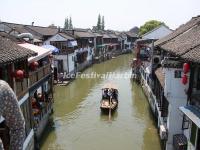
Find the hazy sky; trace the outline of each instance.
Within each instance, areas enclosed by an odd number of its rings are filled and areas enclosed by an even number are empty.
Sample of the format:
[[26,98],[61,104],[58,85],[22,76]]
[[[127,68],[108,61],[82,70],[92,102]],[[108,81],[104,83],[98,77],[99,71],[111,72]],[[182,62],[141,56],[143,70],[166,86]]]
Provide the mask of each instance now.
[[25,24],[31,24],[32,21],[34,21],[36,25],[43,26],[47,26],[53,23],[58,26],[63,27],[65,17],[70,16],[72,17],[73,26],[76,27],[86,28],[90,28],[95,25],[96,25],[98,16],[99,13],[105,17],[105,25],[106,29],[123,30],[128,30],[134,26],[141,26],[146,21],[153,19],[159,20],[165,22],[170,28],[175,29],[180,25],[190,20],[194,16],[200,15],[200,0],[1,0],[0,11],[0,20],[2,21],[18,23]]

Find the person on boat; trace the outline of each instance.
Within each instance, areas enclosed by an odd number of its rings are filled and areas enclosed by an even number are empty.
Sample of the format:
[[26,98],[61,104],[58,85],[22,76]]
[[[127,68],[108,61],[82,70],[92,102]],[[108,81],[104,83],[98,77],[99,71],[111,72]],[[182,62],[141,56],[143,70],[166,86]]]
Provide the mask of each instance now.
[[112,98],[113,100],[113,90],[112,89],[108,89],[108,92],[109,104],[110,102],[113,103]]
[[115,101],[119,102],[118,101],[118,96],[117,91],[118,90],[114,89],[113,94],[113,99],[115,99]]
[[[10,132],[10,142],[9,149],[14,150],[22,150],[25,137],[25,122],[19,105],[15,94],[8,84],[5,81],[1,80],[0,81],[0,116],[4,117],[6,124],[9,128]],[[0,149],[3,150],[3,144],[0,138]]]
[[108,89],[104,89],[103,92],[103,99],[107,99],[108,97]]

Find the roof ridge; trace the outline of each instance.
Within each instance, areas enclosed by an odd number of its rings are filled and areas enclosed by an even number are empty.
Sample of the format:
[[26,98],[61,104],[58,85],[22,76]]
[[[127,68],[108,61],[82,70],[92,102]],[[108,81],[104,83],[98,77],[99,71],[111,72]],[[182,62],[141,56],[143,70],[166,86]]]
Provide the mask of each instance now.
[[56,29],[58,30],[57,26],[56,28],[49,27],[39,26],[26,25],[23,26],[26,27],[30,27],[28,28],[33,27],[38,27],[43,28]]
[[48,28],[54,29],[58,29],[59,28],[54,28],[42,26],[37,26],[33,25],[33,26],[28,24],[24,24],[16,23],[7,22],[1,21],[3,22],[0,22],[0,24],[3,23],[4,24],[8,24],[17,25],[21,25],[25,27],[25,26],[28,27],[26,26],[35,27]]
[[193,28],[197,25],[200,24],[200,19],[199,21],[194,24],[194,25],[190,27],[186,30],[185,30],[182,32],[178,34],[172,38],[165,41],[157,45],[159,45],[160,46],[165,44],[170,41],[183,34]]
[[196,45],[192,47],[191,47],[182,54],[179,56],[182,56],[194,49],[199,46],[200,46],[200,43]]
[[75,38],[70,35],[64,32],[59,32],[58,34],[62,36],[64,39],[65,37],[64,38],[63,34],[69,37],[74,39]]

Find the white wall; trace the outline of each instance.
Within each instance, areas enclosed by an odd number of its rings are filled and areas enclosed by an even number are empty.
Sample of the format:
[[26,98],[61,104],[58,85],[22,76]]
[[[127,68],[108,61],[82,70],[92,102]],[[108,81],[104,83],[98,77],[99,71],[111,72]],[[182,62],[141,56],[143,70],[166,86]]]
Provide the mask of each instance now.
[[[174,72],[175,70],[179,70],[182,71],[182,69],[169,68],[165,68],[164,70],[165,74],[165,85],[164,89],[165,97],[172,98],[183,98],[183,99],[187,98],[186,91],[188,88],[189,84],[183,85],[181,82],[181,78],[174,78]],[[182,75],[180,76],[183,76],[183,72],[181,73]],[[189,73],[188,75],[188,81],[189,79]]]
[[171,33],[172,31],[168,28],[165,26],[163,25],[161,26],[157,29],[156,29],[148,34],[146,34],[143,36],[142,37],[142,38],[147,39],[159,39]]
[[[74,57],[74,53],[70,53],[72,54],[64,55],[54,55],[54,58],[57,60],[63,60],[63,68],[64,72],[68,73],[68,68],[69,70],[69,73],[74,71],[75,67],[74,69],[74,62],[72,58]],[[58,67],[58,62],[56,61],[54,61],[54,66],[57,67]],[[68,60],[67,58],[68,56]],[[68,67],[69,64],[69,68]]]
[[[57,60],[63,60],[63,68],[64,72],[68,72],[67,59],[67,55],[56,55],[53,57]],[[56,63],[55,66],[56,68]]]
[[[177,70],[181,70],[183,69],[166,68],[164,69],[165,73],[165,83],[164,94],[167,99],[169,103],[168,112],[168,119],[167,123],[168,133],[168,139],[166,147],[167,150],[172,150],[173,148],[173,135],[183,133],[182,127],[182,123],[183,115],[180,111],[179,108],[181,106],[185,106],[187,102],[187,97],[186,93],[189,84],[183,85],[181,82],[181,78],[174,78],[174,71]],[[188,78],[189,80],[189,77]]]
[[91,61],[92,59],[93,54],[94,56],[94,51],[92,47],[91,49],[90,46],[87,50],[88,52],[87,61]]
[[68,55],[68,59],[69,67],[69,72],[73,72],[75,68],[74,66],[74,62],[73,57],[74,57],[74,53],[72,53]]

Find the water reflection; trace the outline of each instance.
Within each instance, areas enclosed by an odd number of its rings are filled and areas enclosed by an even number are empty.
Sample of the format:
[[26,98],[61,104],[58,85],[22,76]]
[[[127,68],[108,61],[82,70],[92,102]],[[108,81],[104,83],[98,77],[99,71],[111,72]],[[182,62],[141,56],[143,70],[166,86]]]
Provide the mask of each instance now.
[[[41,143],[43,150],[50,149],[77,150],[100,150],[104,149],[115,150],[119,150],[123,149],[130,150],[142,150],[140,149],[149,150],[158,150],[160,149],[158,137],[149,110],[149,106],[140,86],[131,83],[130,79],[105,79],[101,78],[85,79],[78,78],[66,87],[61,87],[57,86],[55,96],[54,113],[52,117],[53,120],[47,129]],[[119,105],[115,112],[113,113],[110,122],[107,114],[101,114],[100,105],[101,95],[102,97],[101,88],[106,82],[111,81],[117,84],[119,89]],[[130,55],[124,55],[101,64],[95,64],[83,73],[90,73],[92,72],[103,73],[110,72],[121,73],[130,72],[129,61],[133,57]]]
[[[151,150],[157,149],[161,149],[161,147],[159,139],[157,130],[155,127],[156,125],[149,105],[147,102],[143,102],[146,101],[147,101],[144,94],[143,93],[141,88],[138,84],[131,81],[132,83],[132,94],[133,98],[132,99],[133,105],[135,112],[135,117],[140,118],[142,118],[146,123],[145,122],[146,127],[144,131],[143,138],[143,142],[142,149],[144,150],[148,150],[153,149]],[[154,138],[149,138],[153,135],[155,135]],[[156,143],[158,144],[155,144]]]
[[112,122],[110,121],[116,121],[117,117],[118,117],[118,113],[117,109],[113,112],[112,113],[110,120],[109,120],[109,116],[108,113],[102,112],[100,112],[100,121],[108,121]]

